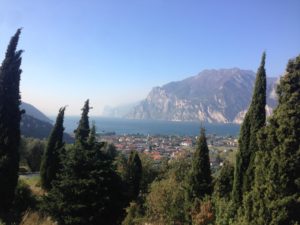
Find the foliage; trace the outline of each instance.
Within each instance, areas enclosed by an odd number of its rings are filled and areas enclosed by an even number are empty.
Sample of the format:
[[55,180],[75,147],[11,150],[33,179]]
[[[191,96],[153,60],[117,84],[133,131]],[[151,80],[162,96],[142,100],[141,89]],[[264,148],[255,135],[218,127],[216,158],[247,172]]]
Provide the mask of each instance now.
[[123,181],[125,182],[127,178],[127,164],[128,160],[126,156],[126,155],[121,152],[115,157],[115,159],[113,163],[116,171]]
[[21,176],[20,179],[21,180],[26,183],[29,187],[34,196],[37,196],[35,197],[39,198],[45,194],[45,190],[44,190],[41,188],[40,177],[37,173],[36,175],[26,176],[25,177]]
[[[148,188],[151,183],[156,179],[161,172],[161,166],[154,160],[149,156],[143,153],[139,153],[138,155],[139,155],[141,161],[142,167],[142,174],[140,182],[140,190],[142,194],[144,194],[148,193]],[[116,157],[114,163],[116,167],[116,170],[121,177],[124,182],[126,183],[128,178],[128,164],[129,160],[127,159],[125,154],[119,152]]]
[[87,143],[90,133],[89,119],[88,114],[90,109],[89,104],[89,100],[87,99],[84,104],[84,106],[82,109],[81,120],[80,118],[79,124],[76,130],[75,131],[75,138],[76,142],[78,142],[84,145],[85,144]]
[[112,169],[111,165],[111,161],[107,159],[105,155],[98,149],[84,149],[75,145],[65,160],[63,170],[57,181],[53,182],[53,187],[45,199],[46,209],[60,224],[113,224],[120,214],[121,208],[118,204],[121,197],[119,192],[120,182],[119,178]]
[[20,173],[20,168],[24,167],[27,171],[27,167],[33,172],[39,171],[41,162],[41,159],[45,149],[46,144],[45,140],[36,139],[32,138],[28,138],[22,137],[21,140],[19,149],[20,157],[20,166],[19,171]]
[[201,128],[200,136],[198,137],[197,142],[196,150],[193,157],[192,162],[191,169],[186,180],[185,189],[185,207],[187,220],[190,220],[191,210],[193,206],[196,199],[202,200],[206,195],[210,195],[212,192],[212,179],[210,166],[209,155],[209,151],[206,140],[205,132],[204,128]]
[[15,197],[13,205],[13,211],[15,216],[13,217],[17,218],[21,218],[19,217],[28,209],[34,209],[36,205],[37,202],[36,199],[32,193],[29,186],[23,181],[21,180],[19,180],[16,190]]
[[231,164],[226,161],[225,161],[222,167],[218,176],[215,181],[214,188],[214,194],[216,197],[230,199],[230,194],[231,196],[233,182],[234,172],[234,168]]
[[[81,120],[86,122],[80,122],[77,132],[77,142],[69,148],[63,160],[63,167],[57,178],[52,184],[52,188],[44,199],[44,205],[43,209],[57,221],[59,225],[66,225],[70,224],[74,225],[89,224],[93,225],[100,224],[117,224],[123,213],[123,200],[121,179],[114,170],[111,158],[103,152],[104,143],[99,143],[93,138],[94,142],[90,139],[88,143],[86,138],[93,136],[93,131],[87,135],[85,133],[86,129],[82,126],[89,123],[83,119],[88,117],[87,113],[83,113]],[[87,100],[83,111],[87,112],[89,108]]]
[[259,152],[256,159],[255,181],[253,189],[247,196],[244,202],[244,207],[240,215],[242,222],[254,224],[294,224],[300,220],[299,212],[300,208],[300,55],[297,58],[289,62],[287,68],[287,73],[281,78],[280,83],[277,89],[279,103],[267,125],[259,134]]
[[226,225],[233,224],[234,222],[236,212],[235,211],[233,204],[233,202],[225,198],[220,198],[216,196],[214,196],[213,203],[214,201],[215,219],[215,224],[220,225]]
[[126,209],[126,216],[122,223],[122,225],[140,225],[143,220],[143,211],[140,204],[136,202],[131,202],[129,206]]
[[113,145],[115,144],[109,143],[104,143],[104,146],[102,151],[112,160],[113,160],[117,157],[118,153],[115,146]]
[[184,188],[182,183],[178,183],[174,177],[169,178],[158,181],[155,181],[151,184],[150,191],[146,198],[146,211],[147,217],[150,222],[154,222],[156,224],[167,224],[165,225],[171,224],[180,223],[185,221],[185,216],[184,207],[183,203],[185,198],[184,195]]
[[174,160],[168,164],[167,168],[163,175],[160,179],[156,179],[150,186],[149,193],[146,197],[145,205],[146,209],[146,220],[152,222],[156,224],[164,224],[185,223],[185,217],[184,204],[182,204],[185,199],[185,177],[187,173],[190,169],[190,163],[189,159],[180,159],[178,160]]
[[194,204],[194,206],[191,212],[191,216],[192,222],[193,225],[206,225],[213,224],[214,220],[213,204],[212,203],[210,199],[206,197],[202,200],[197,199]]
[[135,151],[131,151],[128,159],[127,168],[127,180],[129,191],[129,199],[131,200],[135,200],[139,194],[140,190],[140,184],[142,176],[142,166],[140,158],[139,159],[139,154]]
[[145,154],[141,153],[139,154],[142,165],[142,175],[141,179],[140,186],[141,193],[148,193],[148,188],[151,184],[158,176],[160,172],[160,166],[149,156]]
[[90,130],[87,141],[87,143],[89,146],[93,146],[96,142],[96,128],[95,124],[93,124],[91,129]]
[[[135,198],[132,193],[129,180],[129,175],[130,167],[129,162],[132,160],[127,159],[125,155],[121,153],[119,153],[116,158],[115,162],[114,162],[118,173],[122,178],[123,187],[121,187],[126,196],[125,205],[129,204],[126,209],[126,216],[122,223],[125,224],[141,224],[145,217],[145,205],[146,197],[149,191],[149,187],[154,180],[158,175],[160,166],[156,164],[152,158],[145,154],[141,153],[137,154],[140,158],[141,163],[142,167],[140,180],[139,185],[139,195]],[[133,202],[132,199],[135,199]]]
[[258,149],[256,136],[259,129],[263,127],[265,124],[266,115],[265,111],[266,99],[266,74],[264,66],[265,66],[265,59],[266,55],[263,52],[261,63],[256,75],[256,79],[251,103],[248,111],[245,116],[244,121],[241,127],[239,141],[239,150],[236,157],[235,173],[234,178],[234,182],[232,196],[236,207],[242,203],[242,194],[250,190],[253,185],[254,179],[254,163],[255,153]]
[[10,208],[13,202],[18,179],[19,156],[20,132],[20,123],[22,111],[19,110],[20,100],[20,90],[19,90],[21,70],[20,68],[22,50],[16,50],[21,31],[19,28],[11,39],[6,51],[5,58],[0,68],[0,185],[0,215],[5,221],[5,214]]
[[60,108],[56,121],[55,125],[50,135],[47,145],[46,149],[42,158],[41,168],[40,171],[41,179],[41,183],[42,187],[46,190],[50,190],[52,186],[52,182],[57,178],[57,175],[62,166],[61,158],[63,157],[64,151],[63,133],[64,129],[63,125],[64,117],[65,107],[61,108]]
[[26,144],[25,149],[26,147],[25,153],[25,157],[27,164],[32,172],[35,172],[40,170],[41,162],[42,158],[45,148],[45,142],[41,140],[37,139],[26,139]]

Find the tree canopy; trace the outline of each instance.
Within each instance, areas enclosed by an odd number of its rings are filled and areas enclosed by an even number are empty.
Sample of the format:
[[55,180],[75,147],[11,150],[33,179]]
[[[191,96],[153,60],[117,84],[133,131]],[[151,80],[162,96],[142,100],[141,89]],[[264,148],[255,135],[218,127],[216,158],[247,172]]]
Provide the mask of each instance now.
[[17,46],[19,38],[22,29],[18,29],[14,36],[11,39],[6,52],[5,57],[0,68],[0,185],[0,217],[7,213],[13,202],[18,179],[19,157],[20,133],[20,122],[22,113],[19,108],[20,102],[20,77],[22,70],[20,69],[22,58],[21,59],[22,50],[17,50]]

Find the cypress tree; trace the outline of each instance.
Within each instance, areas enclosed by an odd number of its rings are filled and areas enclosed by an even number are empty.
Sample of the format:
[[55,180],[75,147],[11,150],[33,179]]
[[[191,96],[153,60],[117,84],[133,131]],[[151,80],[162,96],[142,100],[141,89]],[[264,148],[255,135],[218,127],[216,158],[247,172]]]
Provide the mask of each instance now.
[[84,106],[82,109],[82,113],[81,118],[79,122],[78,128],[75,131],[75,140],[80,143],[82,144],[86,144],[90,133],[89,119],[88,114],[90,109],[89,105],[89,101],[88,98],[85,102]]
[[130,189],[129,197],[130,195],[130,200],[132,200],[136,199],[138,195],[140,190],[140,186],[142,175],[142,164],[138,154],[136,151],[131,151],[130,154],[128,161],[128,174],[127,181],[129,185],[129,191]]
[[246,224],[255,224],[288,225],[297,224],[300,220],[300,122],[300,54],[296,59],[289,61],[287,68],[287,73],[281,78],[280,83],[277,88],[278,100],[279,103],[269,121],[268,125],[260,131],[258,137],[259,151],[256,158],[255,181],[253,190],[250,193],[244,208],[245,214],[243,218]]
[[94,143],[93,145],[87,146],[80,144],[73,145],[69,150],[64,160],[62,172],[58,175],[58,179],[53,182],[52,188],[44,200],[45,206],[45,210],[57,221],[59,225],[84,225],[89,224],[93,225],[102,224],[113,225],[118,223],[122,215],[123,208],[122,201],[122,197],[120,192],[121,182],[119,177],[113,169],[112,162],[102,151],[103,144]]
[[205,129],[201,127],[200,135],[197,140],[196,150],[192,159],[191,168],[187,177],[185,185],[185,197],[184,208],[186,219],[188,222],[188,224],[192,224],[192,210],[196,207],[198,202],[204,199],[206,195],[212,195],[212,180],[210,164],[209,155],[209,150],[207,144],[205,133]]
[[22,113],[19,108],[20,102],[20,90],[19,92],[20,76],[22,71],[20,68],[22,50],[16,50],[21,31],[19,28],[11,39],[7,49],[4,61],[2,63],[0,70],[0,217],[4,217],[7,212],[10,208],[14,198],[15,189],[17,185],[18,178],[19,156],[19,152],[18,152],[20,141],[20,122]]
[[63,158],[62,169],[57,178],[52,183],[52,187],[48,194],[44,199],[44,209],[57,221],[59,225],[71,225],[75,224],[79,225],[92,224],[90,225],[104,224],[111,225],[118,224],[123,212],[124,207],[120,188],[122,186],[120,178],[113,169],[112,161],[103,151],[105,143],[96,141],[95,134],[95,125],[90,131],[88,118],[89,106],[88,99],[85,104],[80,122],[76,132],[77,138],[76,142],[67,152],[65,157]]
[[215,182],[214,189],[214,196],[218,197],[219,198],[224,198],[229,199],[232,191],[233,178],[234,174],[234,167],[226,161],[222,167],[218,176]]
[[89,134],[88,141],[87,141],[89,146],[92,147],[93,147],[94,143],[95,145],[96,139],[96,128],[94,124],[93,125],[91,129]]
[[198,137],[197,142],[196,150],[193,157],[191,170],[188,177],[187,186],[187,201],[191,204],[196,198],[200,199],[204,199],[205,195],[210,195],[212,192],[212,180],[210,164],[209,155],[209,150],[207,144],[205,133],[205,129],[201,128],[200,136]]
[[236,161],[234,177],[233,190],[232,195],[233,201],[236,206],[240,205],[242,201],[242,194],[250,190],[253,185],[254,179],[254,163],[255,153],[258,149],[256,136],[259,129],[265,125],[266,115],[265,111],[266,99],[266,83],[265,60],[266,55],[264,51],[262,59],[256,75],[256,79],[251,103],[240,130],[239,145],[239,149],[236,157]]
[[41,182],[42,187],[46,190],[50,190],[52,181],[56,179],[58,173],[61,168],[61,159],[64,146],[63,137],[64,128],[63,126],[65,107],[61,107],[59,111],[58,116],[57,116],[55,125],[50,134],[46,149],[43,155],[42,160],[41,166],[40,170]]

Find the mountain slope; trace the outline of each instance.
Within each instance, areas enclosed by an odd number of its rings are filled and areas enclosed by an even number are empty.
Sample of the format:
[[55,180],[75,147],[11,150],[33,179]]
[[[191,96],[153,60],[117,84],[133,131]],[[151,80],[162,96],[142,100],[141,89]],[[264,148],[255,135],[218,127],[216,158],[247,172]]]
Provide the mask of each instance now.
[[[52,124],[46,121],[43,121],[29,115],[23,113],[20,126],[22,136],[29,137],[41,139],[47,139],[49,136],[53,128]],[[64,133],[64,141],[67,143],[72,143],[74,142],[74,138],[69,135],[70,134]]]
[[26,114],[31,116],[42,121],[50,122],[50,123],[52,122],[48,117],[35,107],[33,105],[23,102],[22,102],[20,106],[20,108],[25,110]]
[[[20,127],[21,131],[21,134],[26,137],[30,137],[42,139],[48,138],[52,129],[53,129],[52,121],[44,114],[42,112],[32,105],[24,102],[22,102],[20,108],[25,110],[25,112],[22,116]],[[64,141],[68,143],[71,143],[75,140],[69,134],[65,133],[64,134]]]
[[[255,79],[255,73],[248,70],[243,70],[236,68],[231,69],[209,70],[205,70],[197,75],[181,81],[173,82],[167,84],[161,87],[156,87],[152,89],[148,96],[127,115],[128,118],[137,119],[154,119],[180,121],[198,121],[228,123],[240,123],[250,103]],[[272,94],[273,92],[275,80],[276,79],[272,78],[268,80],[268,104],[267,109],[271,112],[271,108],[277,103]]]
[[121,118],[125,116],[130,113],[130,111],[140,102],[135,102],[137,103],[133,103],[124,105],[117,106],[115,107],[105,106],[103,110],[101,115],[104,117],[119,118]]

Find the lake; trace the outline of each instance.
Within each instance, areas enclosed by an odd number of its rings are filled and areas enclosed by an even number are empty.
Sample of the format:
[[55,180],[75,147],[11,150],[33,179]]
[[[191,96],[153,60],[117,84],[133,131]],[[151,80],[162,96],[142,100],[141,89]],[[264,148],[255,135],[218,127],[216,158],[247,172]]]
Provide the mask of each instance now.
[[[201,123],[199,122],[183,122],[171,121],[149,120],[137,120],[114,118],[94,117],[90,117],[90,122],[95,123],[96,127],[98,133],[103,132],[114,132],[119,135],[126,134],[161,135],[184,135],[195,136],[199,134]],[[205,128],[207,134],[215,134],[219,136],[237,136],[240,129],[240,125],[236,124],[206,123],[202,123]],[[64,121],[65,131],[71,133],[75,130],[78,124],[80,117],[74,116],[66,116]],[[55,122],[55,118],[50,118],[54,120]]]

